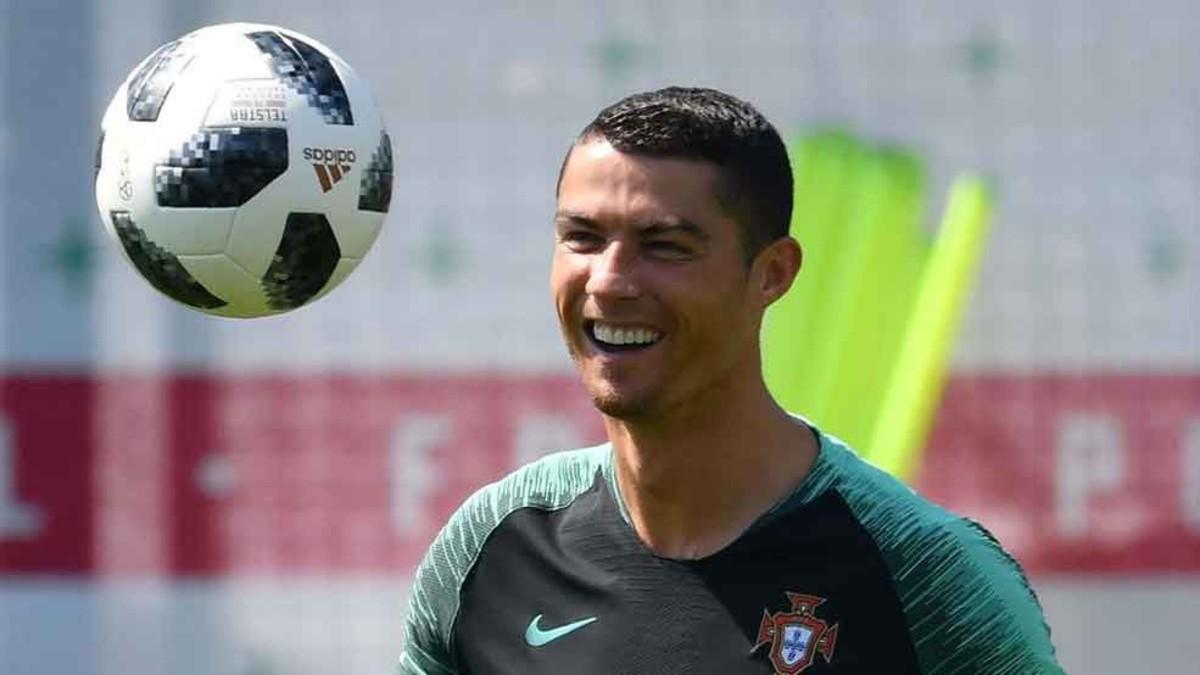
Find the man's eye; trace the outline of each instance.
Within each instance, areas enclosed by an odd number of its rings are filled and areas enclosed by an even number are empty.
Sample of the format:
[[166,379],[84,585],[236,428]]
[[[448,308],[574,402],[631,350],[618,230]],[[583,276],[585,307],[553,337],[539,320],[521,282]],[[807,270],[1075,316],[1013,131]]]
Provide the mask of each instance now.
[[560,234],[560,241],[574,248],[584,248],[597,246],[603,243],[603,238],[599,235],[591,232],[583,231],[571,231]]
[[670,241],[649,241],[644,245],[652,254],[665,257],[686,257],[691,255],[691,250],[685,245]]

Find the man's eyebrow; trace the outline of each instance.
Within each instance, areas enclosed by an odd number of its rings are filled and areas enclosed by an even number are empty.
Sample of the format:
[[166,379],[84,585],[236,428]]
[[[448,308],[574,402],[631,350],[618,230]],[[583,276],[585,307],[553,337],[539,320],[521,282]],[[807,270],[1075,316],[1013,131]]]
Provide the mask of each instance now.
[[707,241],[711,239],[711,235],[699,225],[684,219],[673,219],[669,220],[651,221],[639,223],[638,228],[642,234],[651,236],[676,232],[681,232],[696,239]]
[[[636,228],[639,235],[644,236],[658,236],[678,232],[701,241],[708,241],[712,238],[708,232],[698,225],[688,220],[679,218],[648,220],[636,223]],[[603,230],[603,226],[595,220],[576,212],[564,211],[556,213],[555,222],[558,227],[574,226],[594,230]]]
[[591,229],[600,229],[600,225],[595,221],[580,214],[571,212],[557,212],[554,218],[556,225],[561,227],[569,225],[585,227]]

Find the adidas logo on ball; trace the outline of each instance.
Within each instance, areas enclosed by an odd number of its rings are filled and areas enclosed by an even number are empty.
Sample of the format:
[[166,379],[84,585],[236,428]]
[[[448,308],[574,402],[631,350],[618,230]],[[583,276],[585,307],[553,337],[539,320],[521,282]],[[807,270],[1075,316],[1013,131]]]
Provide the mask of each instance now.
[[303,159],[312,162],[323,193],[327,192],[347,174],[356,160],[355,150],[306,147],[303,151]]

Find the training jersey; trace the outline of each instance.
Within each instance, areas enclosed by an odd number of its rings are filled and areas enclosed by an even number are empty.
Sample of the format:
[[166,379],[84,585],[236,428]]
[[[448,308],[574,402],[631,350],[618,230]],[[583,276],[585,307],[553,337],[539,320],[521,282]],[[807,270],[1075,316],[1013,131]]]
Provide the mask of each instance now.
[[1040,607],[1019,565],[982,526],[929,503],[898,481],[863,460],[836,438],[817,431],[820,452],[802,484],[725,548],[703,559],[677,560],[657,556],[639,540],[617,490],[611,444],[554,454],[521,469],[469,497],[439,533],[416,573],[399,666],[401,675],[668,675],[673,674],[786,675],[830,673],[1019,674],[1061,673]]

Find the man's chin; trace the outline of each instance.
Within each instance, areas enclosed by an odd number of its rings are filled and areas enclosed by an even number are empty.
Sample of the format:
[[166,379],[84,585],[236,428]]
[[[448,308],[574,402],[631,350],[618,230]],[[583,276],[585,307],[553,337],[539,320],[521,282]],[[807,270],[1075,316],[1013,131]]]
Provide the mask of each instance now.
[[651,395],[656,387],[647,387],[647,383],[640,378],[630,377],[632,373],[585,367],[580,368],[581,380],[596,409],[608,417],[620,419],[628,419],[642,417],[652,413],[651,406],[655,397]]
[[623,395],[610,391],[600,392],[592,391],[592,404],[602,413],[611,418],[625,420],[643,417],[649,412],[646,400],[641,397]]

